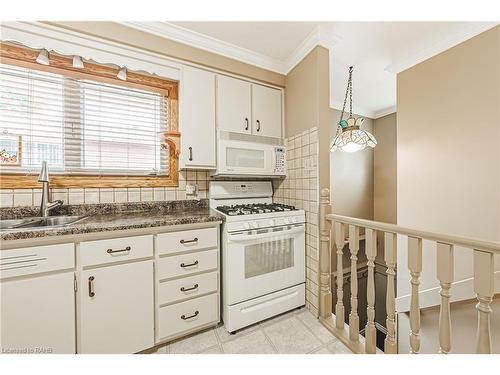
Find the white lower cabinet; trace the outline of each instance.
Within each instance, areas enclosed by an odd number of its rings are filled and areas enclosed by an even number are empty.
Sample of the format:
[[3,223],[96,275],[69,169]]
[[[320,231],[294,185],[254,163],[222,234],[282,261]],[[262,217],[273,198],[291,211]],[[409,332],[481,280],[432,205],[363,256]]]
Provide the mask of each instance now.
[[220,319],[219,306],[219,238],[218,223],[210,226],[190,226],[185,230],[137,236],[94,240],[71,243],[3,250],[0,251],[0,351],[4,353],[85,353],[122,354],[135,353],[151,348],[156,344],[168,341],[218,323]]
[[74,292],[74,271],[62,273],[1,282],[0,287],[1,304],[0,343],[2,353],[55,353],[60,354],[75,353],[75,315]]
[[153,260],[147,260],[133,263],[116,265],[88,270],[81,271],[79,278],[79,296],[78,353],[134,353],[154,346]]

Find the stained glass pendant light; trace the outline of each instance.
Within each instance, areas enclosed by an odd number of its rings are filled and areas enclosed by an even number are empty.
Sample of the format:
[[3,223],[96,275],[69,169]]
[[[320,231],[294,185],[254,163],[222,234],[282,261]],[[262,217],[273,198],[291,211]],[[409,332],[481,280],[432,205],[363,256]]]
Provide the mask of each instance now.
[[[340,120],[338,124],[336,135],[330,145],[330,151],[339,150],[352,153],[357,151],[362,150],[368,146],[373,148],[376,146],[377,142],[374,136],[369,132],[361,129],[361,126],[364,120],[362,117],[354,118],[352,114],[352,76],[353,68],[352,65],[349,69],[349,76],[342,112]],[[350,105],[349,116],[347,119],[343,119],[348,96]]]

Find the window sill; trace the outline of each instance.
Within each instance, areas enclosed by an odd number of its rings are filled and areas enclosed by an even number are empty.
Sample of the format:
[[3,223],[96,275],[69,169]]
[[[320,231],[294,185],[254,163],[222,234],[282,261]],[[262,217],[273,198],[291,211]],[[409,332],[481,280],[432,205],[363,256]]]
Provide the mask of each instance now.
[[[51,188],[118,188],[141,187],[178,187],[178,176],[175,172],[172,176],[102,176],[80,175],[52,175],[50,178],[50,184]],[[38,180],[38,175],[1,174],[0,177],[0,189],[8,189],[41,188],[41,184]]]

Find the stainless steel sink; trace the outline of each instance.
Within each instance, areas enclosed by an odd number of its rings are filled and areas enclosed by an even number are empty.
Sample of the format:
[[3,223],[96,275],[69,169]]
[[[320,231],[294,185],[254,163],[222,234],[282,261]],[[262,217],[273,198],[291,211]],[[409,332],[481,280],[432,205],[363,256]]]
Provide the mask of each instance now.
[[54,216],[50,217],[33,217],[21,219],[3,220],[0,221],[0,230],[24,229],[33,228],[40,228],[61,227],[70,225],[75,223],[87,217],[85,216]]

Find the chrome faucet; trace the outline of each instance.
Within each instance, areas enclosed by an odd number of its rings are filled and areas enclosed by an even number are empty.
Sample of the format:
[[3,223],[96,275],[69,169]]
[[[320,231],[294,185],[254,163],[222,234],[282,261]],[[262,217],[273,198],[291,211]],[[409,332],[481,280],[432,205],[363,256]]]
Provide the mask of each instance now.
[[62,200],[50,201],[49,176],[47,162],[43,160],[42,164],[42,168],[39,175],[38,181],[43,183],[41,202],[40,209],[40,217],[48,217],[51,210],[62,205],[63,201]]

